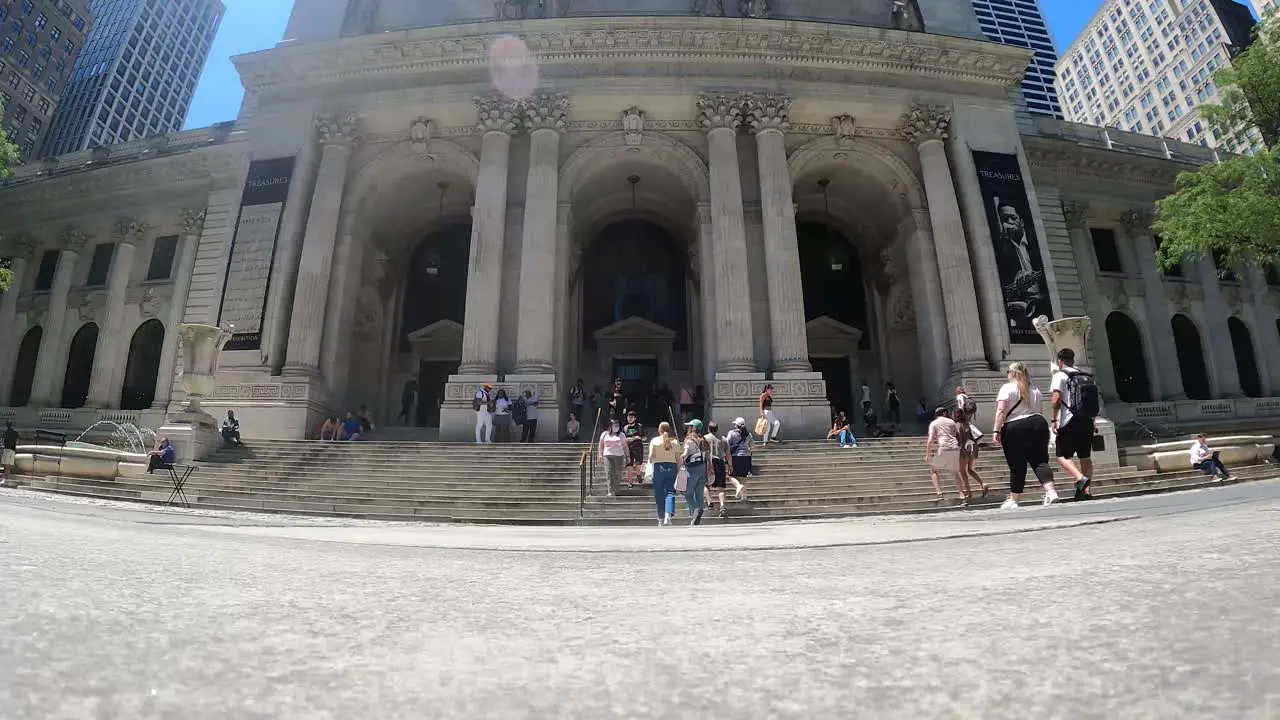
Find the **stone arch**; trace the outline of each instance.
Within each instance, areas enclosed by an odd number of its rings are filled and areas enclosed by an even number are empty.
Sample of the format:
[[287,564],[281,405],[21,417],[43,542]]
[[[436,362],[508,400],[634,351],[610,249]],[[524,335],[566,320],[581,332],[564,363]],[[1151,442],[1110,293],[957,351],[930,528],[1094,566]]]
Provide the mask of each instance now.
[[1152,395],[1150,381],[1145,355],[1141,331],[1135,321],[1126,313],[1119,311],[1112,311],[1106,318],[1105,327],[1113,368],[1117,395],[1122,402],[1152,402]]
[[789,171],[793,182],[825,161],[856,165],[861,160],[866,160],[878,165],[901,184],[892,188],[901,192],[909,210],[923,209],[927,207],[926,195],[922,183],[914,171],[899,155],[876,143],[863,139],[856,138],[842,142],[833,136],[825,136],[811,141],[794,151],[789,158]]
[[1190,399],[1203,400],[1212,399],[1212,391],[1200,334],[1193,320],[1186,315],[1181,313],[1173,315],[1170,322],[1173,332],[1176,351],[1185,392]]
[[120,409],[125,410],[141,410],[149,408],[154,401],[165,337],[165,327],[158,319],[149,319],[139,325],[133,334],[130,344],[120,399]]
[[1248,397],[1263,397],[1262,383],[1256,358],[1255,348],[1250,330],[1244,322],[1237,317],[1233,316],[1227,319],[1228,328],[1239,379],[1241,390]]
[[33,383],[38,362],[38,357],[43,331],[42,326],[34,326],[24,334],[16,356],[14,373],[11,386],[10,399],[10,405],[14,407],[22,407],[28,404],[31,396]]
[[96,323],[90,322],[83,325],[77,330],[70,343],[63,385],[61,407],[66,408],[80,408],[86,404],[92,377],[99,334],[99,328]]
[[560,172],[559,196],[563,201],[574,196],[581,182],[602,168],[614,164],[618,159],[630,154],[638,154],[674,170],[696,202],[710,202],[710,180],[708,166],[693,149],[663,133],[644,132],[638,145],[629,145],[626,133],[616,131],[594,138],[575,150],[562,166]]

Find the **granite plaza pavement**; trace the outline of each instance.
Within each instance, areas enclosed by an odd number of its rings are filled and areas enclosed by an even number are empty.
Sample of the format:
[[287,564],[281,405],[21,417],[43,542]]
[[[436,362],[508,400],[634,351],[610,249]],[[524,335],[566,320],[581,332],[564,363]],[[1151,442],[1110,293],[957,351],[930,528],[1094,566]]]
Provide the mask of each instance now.
[[1200,718],[1280,719],[1280,481],[1012,512],[986,511],[928,517],[696,528],[509,528],[426,526],[173,510],[0,490],[0,718]]

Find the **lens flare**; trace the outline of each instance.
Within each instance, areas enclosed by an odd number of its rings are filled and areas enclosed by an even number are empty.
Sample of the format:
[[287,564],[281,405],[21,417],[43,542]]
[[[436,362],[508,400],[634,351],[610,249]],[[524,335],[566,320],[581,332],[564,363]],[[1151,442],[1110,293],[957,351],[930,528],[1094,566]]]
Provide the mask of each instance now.
[[524,41],[512,35],[503,35],[495,40],[489,50],[489,67],[492,85],[496,91],[509,98],[522,101],[532,95],[538,84],[538,68],[536,59]]

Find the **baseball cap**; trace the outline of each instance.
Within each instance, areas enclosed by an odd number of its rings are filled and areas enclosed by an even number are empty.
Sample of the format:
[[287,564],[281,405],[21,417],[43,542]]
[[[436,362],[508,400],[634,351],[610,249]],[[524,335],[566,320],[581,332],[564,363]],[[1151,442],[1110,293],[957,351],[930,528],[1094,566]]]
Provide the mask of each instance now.
[[689,421],[689,425],[694,427],[699,432],[705,432],[705,427],[702,421],[698,419],[694,419]]
[[745,419],[741,417],[737,417],[734,421],[735,426],[736,425],[745,425],[746,423]]

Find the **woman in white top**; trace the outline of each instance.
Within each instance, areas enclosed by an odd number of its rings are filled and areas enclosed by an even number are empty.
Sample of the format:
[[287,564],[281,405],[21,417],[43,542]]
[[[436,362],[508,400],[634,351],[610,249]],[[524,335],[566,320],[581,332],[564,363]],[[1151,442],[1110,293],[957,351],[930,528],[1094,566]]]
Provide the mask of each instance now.
[[1002,447],[1010,472],[1010,494],[1001,509],[1017,508],[1025,485],[1027,469],[1031,468],[1044,488],[1044,505],[1057,501],[1048,454],[1049,425],[1041,413],[1042,396],[1038,388],[1031,383],[1026,366],[1020,362],[1010,364],[1007,374],[1008,382],[1002,386],[997,399],[997,408],[992,441]]
[[505,389],[499,389],[495,398],[494,423],[494,428],[500,442],[509,442],[512,425],[512,420],[510,410],[511,403]]
[[676,479],[685,447],[673,435],[670,423],[662,422],[659,426],[659,434],[649,444],[647,459],[652,468],[654,495],[659,525],[669,525],[674,514],[675,490]]
[[598,454],[599,460],[605,467],[609,491],[609,495],[614,495],[619,490],[626,450],[626,438],[622,434],[619,421],[615,419],[610,421],[609,426],[600,436],[598,446]]

